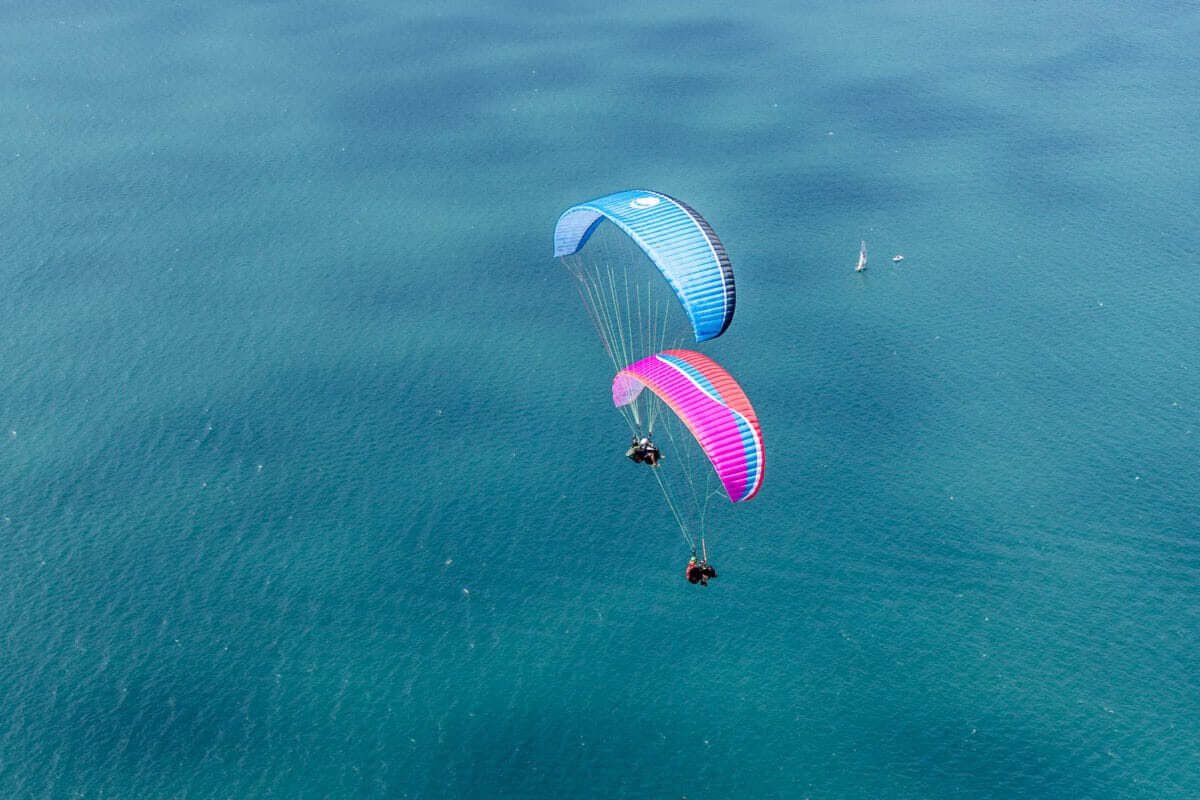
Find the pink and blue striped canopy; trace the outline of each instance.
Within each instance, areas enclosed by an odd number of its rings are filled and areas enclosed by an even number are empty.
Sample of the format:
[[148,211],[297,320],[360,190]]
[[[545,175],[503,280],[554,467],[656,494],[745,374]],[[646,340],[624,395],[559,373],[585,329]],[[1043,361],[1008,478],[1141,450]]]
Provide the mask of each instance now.
[[615,406],[622,407],[635,401],[644,388],[648,388],[669,405],[690,430],[711,462],[731,501],[735,503],[750,499],[760,490],[764,472],[764,446],[758,419],[743,390],[725,370],[709,358],[697,352],[682,350],[668,350],[637,362],[619,372],[613,380],[613,400]]

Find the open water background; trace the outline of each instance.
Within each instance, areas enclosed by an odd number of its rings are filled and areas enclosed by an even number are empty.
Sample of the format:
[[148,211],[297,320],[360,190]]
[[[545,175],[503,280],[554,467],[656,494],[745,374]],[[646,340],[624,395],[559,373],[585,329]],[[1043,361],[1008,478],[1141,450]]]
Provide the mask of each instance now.
[[[1200,300],[1198,268],[1200,14],[1192,2],[860,2],[808,8],[789,2],[290,2],[52,2],[0,4],[0,790],[4,798],[730,798],[1194,798],[1200,795]],[[736,374],[757,407],[769,448],[765,488],[709,539],[721,577],[704,591],[682,580],[686,551],[652,488],[620,456],[627,432],[608,402],[609,368],[566,273],[549,255],[553,221],[569,204],[632,185],[665,191],[694,204],[724,238],[738,278],[738,314],[728,334],[703,349]],[[866,274],[851,271],[860,237],[873,255]]]

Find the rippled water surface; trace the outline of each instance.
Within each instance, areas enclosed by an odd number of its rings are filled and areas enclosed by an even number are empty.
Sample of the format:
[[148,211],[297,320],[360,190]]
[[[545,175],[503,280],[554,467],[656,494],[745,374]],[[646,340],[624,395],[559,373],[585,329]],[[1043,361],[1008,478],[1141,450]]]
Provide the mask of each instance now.
[[[1189,798],[1200,796],[1200,489],[1200,292],[1196,292],[1200,13],[1187,3],[869,4],[805,11],[790,3],[436,3],[63,3],[0,5],[0,319],[0,632],[0,796],[16,798],[428,797]],[[705,590],[682,580],[687,551],[652,485],[621,456],[628,433],[609,403],[610,368],[566,272],[549,255],[553,221],[568,205],[632,185],[666,191],[696,206],[723,237],[738,279],[738,314],[728,333],[704,349],[736,374],[757,408],[769,449],[765,488],[708,535],[720,578]],[[869,242],[869,270],[854,274],[859,239]]]

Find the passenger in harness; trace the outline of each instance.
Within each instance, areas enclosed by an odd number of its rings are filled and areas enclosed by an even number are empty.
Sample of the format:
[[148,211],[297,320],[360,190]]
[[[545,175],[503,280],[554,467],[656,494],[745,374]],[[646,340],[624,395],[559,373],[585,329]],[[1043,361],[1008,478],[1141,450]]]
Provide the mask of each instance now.
[[646,463],[652,466],[656,466],[662,457],[660,451],[649,438],[645,437],[639,439],[636,435],[632,439],[631,446],[625,455],[636,463]]
[[693,584],[698,583],[703,586],[708,586],[708,579],[717,577],[716,571],[708,564],[706,560],[697,561],[694,554],[688,564],[686,571],[686,576],[688,581]]

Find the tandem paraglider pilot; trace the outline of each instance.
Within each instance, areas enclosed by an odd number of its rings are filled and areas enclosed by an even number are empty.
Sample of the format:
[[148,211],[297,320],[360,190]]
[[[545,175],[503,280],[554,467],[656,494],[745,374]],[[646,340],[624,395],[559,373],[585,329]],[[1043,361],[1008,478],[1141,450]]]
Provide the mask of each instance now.
[[660,451],[649,439],[644,437],[640,439],[635,435],[632,439],[631,446],[625,455],[636,463],[646,463],[652,466],[656,466],[661,459],[661,455]]
[[686,571],[686,576],[688,581],[693,584],[698,583],[703,586],[708,586],[708,579],[717,577],[716,571],[705,561],[697,561],[696,557],[692,556],[688,564]]

